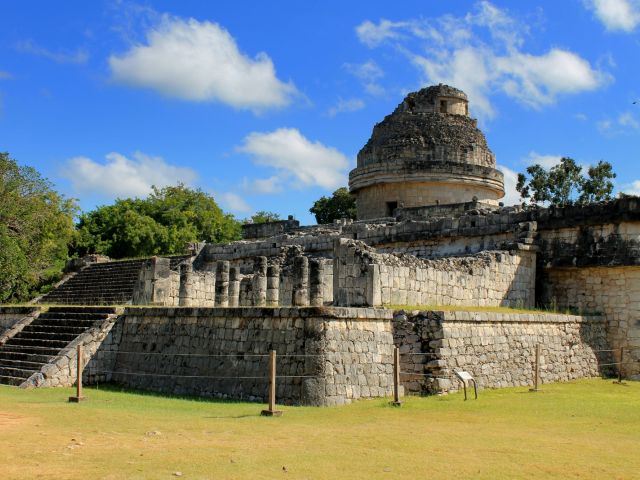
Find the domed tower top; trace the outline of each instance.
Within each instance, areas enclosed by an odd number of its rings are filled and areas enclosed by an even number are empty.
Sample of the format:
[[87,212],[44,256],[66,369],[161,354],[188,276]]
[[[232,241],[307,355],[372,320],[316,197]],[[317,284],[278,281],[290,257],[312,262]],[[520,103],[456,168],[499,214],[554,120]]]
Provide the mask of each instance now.
[[439,84],[439,85],[427,87],[417,92],[410,93],[398,108],[414,113],[445,113],[469,116],[468,103],[467,95],[463,91],[447,85]]
[[504,197],[503,176],[496,168],[495,157],[489,148],[483,134],[477,127],[477,121],[469,117],[468,100],[465,92],[441,83],[409,94],[397,108],[380,123],[375,125],[371,138],[358,154],[357,167],[349,174],[350,191],[355,194],[359,219],[377,218],[391,215],[396,207],[418,207],[455,204],[470,202],[475,199],[488,204],[497,204],[497,199]]

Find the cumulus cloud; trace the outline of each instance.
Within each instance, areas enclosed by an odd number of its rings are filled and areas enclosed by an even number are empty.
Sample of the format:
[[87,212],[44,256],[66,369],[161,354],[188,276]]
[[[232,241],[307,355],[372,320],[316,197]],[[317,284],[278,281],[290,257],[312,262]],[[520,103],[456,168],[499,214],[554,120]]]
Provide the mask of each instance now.
[[329,109],[327,113],[329,117],[334,117],[340,113],[345,113],[354,112],[360,110],[364,108],[366,104],[363,100],[358,98],[344,99],[340,97],[337,103]]
[[[444,16],[431,19],[422,19],[394,22],[384,19],[376,24],[368,20],[356,28],[360,40],[371,48],[385,44],[390,45],[407,58],[419,69],[424,83],[448,83],[464,90],[470,98],[475,113],[482,117],[490,118],[496,114],[491,101],[491,96],[500,91],[526,105],[537,109],[555,102],[559,96],[592,91],[606,84],[611,80],[611,76],[576,53],[569,50],[556,47],[540,54],[533,54],[526,51],[524,42],[530,28],[487,0],[476,3],[475,10],[462,17]],[[492,41],[486,42],[487,35]]]
[[604,25],[608,31],[620,31],[628,33],[633,32],[640,23],[640,0],[587,0],[586,5]]
[[633,113],[629,111],[621,112],[616,118],[605,118],[597,122],[596,125],[599,131],[604,134],[611,135],[635,133],[640,130],[640,122]]
[[640,180],[637,180],[633,182],[622,187],[621,190],[622,192],[627,194],[632,195],[640,196]]
[[524,160],[524,162],[527,166],[536,164],[540,165],[546,169],[549,169],[560,163],[562,156],[560,155],[540,154],[532,150]]
[[247,109],[256,111],[287,106],[298,92],[293,82],[283,82],[277,78],[274,64],[268,55],[262,52],[251,58],[241,52],[235,40],[227,30],[215,23],[180,18],[164,15],[160,23],[146,32],[146,43],[135,45],[122,55],[110,55],[109,62],[113,80],[121,84],[152,89],[165,95],[191,101],[218,101],[239,109]]
[[504,203],[507,206],[521,204],[520,194],[516,191],[517,177],[517,173],[513,170],[503,165],[497,165],[497,169],[503,173],[504,177],[504,183],[505,195],[500,201]]
[[360,64],[346,63],[343,66],[348,72],[360,80],[364,87],[366,93],[375,96],[383,95],[385,93],[385,89],[379,84],[378,80],[384,76],[384,72],[380,66],[373,60],[368,60],[368,61]]
[[243,187],[247,192],[263,194],[272,194],[281,192],[283,189],[282,184],[282,180],[279,176],[275,175],[268,178],[262,179],[255,179],[251,180],[245,179],[243,182]]
[[241,213],[245,214],[253,211],[252,207],[239,195],[235,193],[231,192],[222,192],[214,194],[215,198],[220,202],[224,209],[229,210],[236,213]]
[[89,59],[89,55],[87,51],[83,49],[78,49],[74,51],[52,51],[38,45],[31,40],[25,40],[16,45],[17,50],[21,52],[43,57],[61,64],[67,63],[72,64],[85,64]]
[[238,151],[249,154],[256,164],[275,168],[282,179],[290,179],[294,187],[305,187],[318,186],[328,189],[336,188],[346,183],[346,170],[349,165],[347,157],[336,149],[325,145],[318,141],[314,142],[309,140],[296,129],[292,128],[281,128],[272,132],[266,133],[254,132],[245,137],[243,145],[239,146]]
[[373,48],[384,42],[385,40],[399,38],[400,36],[400,31],[408,25],[407,22],[394,22],[384,19],[383,19],[377,24],[367,20],[356,27],[356,33],[360,41],[369,47]]
[[167,163],[160,157],[154,157],[138,152],[134,153],[131,159],[119,153],[113,152],[105,156],[106,162],[100,163],[86,157],[80,156],[72,158],[66,161],[61,176],[70,180],[74,191],[78,193],[93,194],[106,198],[125,197],[142,197],[150,194],[152,186],[162,187],[179,183],[190,184],[196,180],[197,174],[190,168],[171,165]]

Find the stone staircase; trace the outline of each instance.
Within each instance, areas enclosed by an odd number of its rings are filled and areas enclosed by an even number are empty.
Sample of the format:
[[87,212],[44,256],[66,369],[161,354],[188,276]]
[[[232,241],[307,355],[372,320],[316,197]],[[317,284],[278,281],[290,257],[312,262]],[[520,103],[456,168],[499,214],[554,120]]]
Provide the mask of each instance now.
[[145,259],[90,264],[64,283],[41,298],[39,303],[60,304],[107,305],[127,304],[131,303],[134,287]]
[[42,367],[52,361],[75,339],[90,328],[104,321],[110,314],[114,314],[117,309],[110,307],[51,307],[47,312],[43,313],[20,332],[8,340],[4,345],[0,345],[0,384],[13,385],[20,385],[32,375],[40,371]]

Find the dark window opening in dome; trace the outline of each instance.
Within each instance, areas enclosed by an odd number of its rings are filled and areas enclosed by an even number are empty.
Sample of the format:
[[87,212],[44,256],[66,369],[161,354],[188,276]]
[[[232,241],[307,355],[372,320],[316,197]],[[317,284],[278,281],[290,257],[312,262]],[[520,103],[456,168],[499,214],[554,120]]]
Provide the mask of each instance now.
[[394,211],[396,210],[398,206],[398,202],[396,201],[392,201],[394,202],[386,202],[387,210],[387,216],[393,216]]
[[443,113],[447,113],[447,101],[445,100],[441,100],[440,103],[440,112]]
[[465,115],[467,115],[468,117],[469,113],[468,104],[465,104]]

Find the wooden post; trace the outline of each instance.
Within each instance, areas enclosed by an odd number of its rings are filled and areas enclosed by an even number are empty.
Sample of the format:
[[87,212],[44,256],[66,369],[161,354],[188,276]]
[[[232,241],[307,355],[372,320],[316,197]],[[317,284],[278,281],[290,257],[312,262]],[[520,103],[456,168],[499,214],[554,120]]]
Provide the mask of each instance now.
[[624,384],[622,377],[623,373],[622,372],[622,366],[624,359],[624,347],[620,347],[619,357],[618,370],[618,380],[613,383],[622,384]]
[[69,397],[68,401],[74,403],[78,403],[87,399],[82,394],[82,366],[83,362],[82,355],[82,345],[78,343],[77,348],[77,369],[76,392],[76,396]]
[[534,387],[529,390],[534,392],[538,391],[539,380],[540,360],[541,348],[540,344],[536,344],[534,364]]
[[394,390],[394,401],[391,403],[395,406],[401,406],[402,402],[400,400],[400,395],[399,391],[400,385],[400,355],[398,347],[394,347],[394,386],[393,384]]
[[276,350],[271,350],[269,358],[269,382],[268,405],[268,410],[262,410],[261,415],[264,416],[282,416],[282,411],[275,410],[276,404]]

